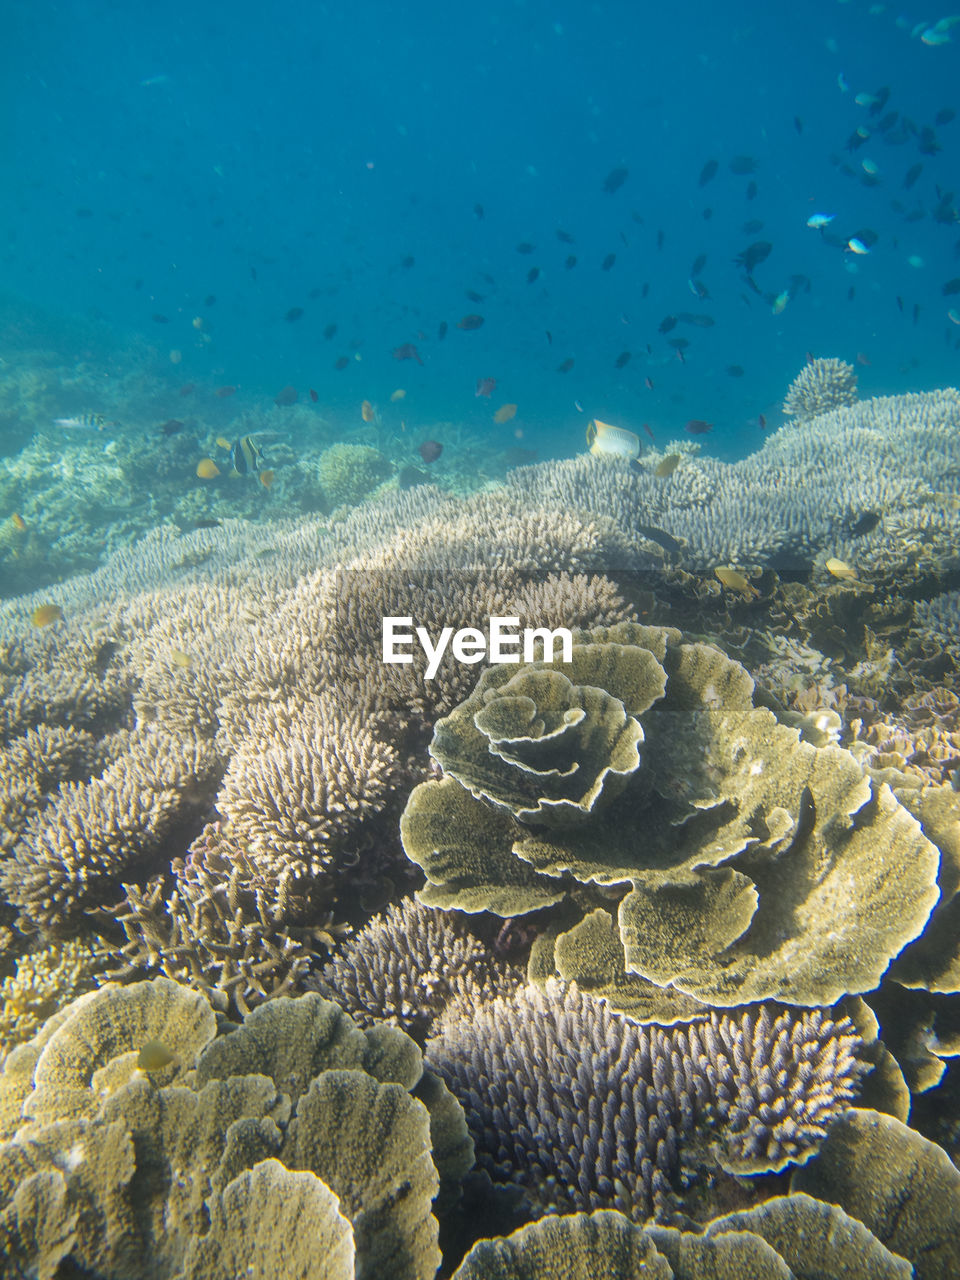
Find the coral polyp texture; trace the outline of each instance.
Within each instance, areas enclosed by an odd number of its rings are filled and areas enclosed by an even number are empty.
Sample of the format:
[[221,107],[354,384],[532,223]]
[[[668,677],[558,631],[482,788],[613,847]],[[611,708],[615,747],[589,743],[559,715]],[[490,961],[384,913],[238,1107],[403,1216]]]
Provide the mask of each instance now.
[[414,899],[405,899],[373,919],[361,932],[344,944],[319,974],[308,979],[305,985],[342,1005],[360,1025],[389,1021],[417,1038],[430,1033],[449,1004],[458,999],[487,1000],[521,982],[523,970],[497,957],[495,948],[470,933],[463,913],[435,911]]
[[456,1005],[428,1047],[426,1056],[464,1106],[480,1164],[493,1179],[521,1184],[542,1210],[616,1208],[639,1221],[674,1213],[701,1165],[715,1161],[738,1172],[774,1171],[810,1152],[856,1093],[863,1068],[856,1055],[860,1040],[849,1018],[834,1019],[824,1011],[792,1012],[759,1008],[718,1015],[682,1027],[642,1027],[612,1011],[604,1002],[550,982],[545,992],[530,986],[457,1015]]
[[814,418],[821,414],[842,406],[851,405],[857,402],[857,377],[853,366],[837,358],[816,358],[809,362],[791,384],[783,406],[784,413],[801,421]]
[[[436,725],[432,750],[445,775],[414,788],[400,823],[404,849],[428,877],[420,898],[435,907],[513,916],[558,904],[581,887],[599,886],[618,901],[617,924],[622,963],[590,956],[590,946],[568,947],[568,980],[610,969],[601,992],[613,1000],[617,968],[647,984],[714,1006],[769,999],[819,1006],[875,987],[891,960],[921,932],[938,897],[939,851],[885,784],[874,785],[851,754],[833,745],[815,746],[753,701],[753,682],[742,667],[711,645],[684,642],[679,632],[627,623],[575,635],[571,663],[489,668],[468,700]],[[560,680],[563,706],[574,704],[578,713],[565,720],[554,709]]]

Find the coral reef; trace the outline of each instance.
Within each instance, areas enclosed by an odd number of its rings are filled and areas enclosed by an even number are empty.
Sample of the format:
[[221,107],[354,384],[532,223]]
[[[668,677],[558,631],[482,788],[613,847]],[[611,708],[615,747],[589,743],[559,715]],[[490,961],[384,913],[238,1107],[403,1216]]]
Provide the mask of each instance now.
[[613,1210],[548,1217],[522,1228],[503,1240],[485,1240],[475,1245],[453,1276],[453,1280],[547,1280],[561,1274],[568,1280],[591,1280],[600,1274],[608,1280],[632,1280],[640,1274],[653,1280],[700,1280],[709,1276],[721,1280],[817,1280],[822,1276],[845,1276],[852,1280],[908,1280],[914,1273],[911,1263],[884,1247],[867,1228],[834,1205],[820,1202],[802,1194],[773,1198],[756,1210],[716,1218],[700,1234],[657,1225],[641,1228]]
[[853,366],[837,358],[817,358],[808,362],[791,384],[783,406],[784,413],[801,421],[811,419],[836,408],[857,403],[857,378]]
[[345,443],[337,443],[322,453],[317,462],[317,476],[329,509],[347,505],[356,505],[371,493],[390,476],[392,469],[388,459],[371,446]]
[[794,1189],[829,1200],[866,1225],[889,1250],[913,1262],[918,1279],[953,1276],[960,1267],[960,1237],[956,1226],[960,1212],[960,1172],[940,1148],[895,1119],[872,1111],[856,1110],[847,1112],[833,1126],[819,1153],[804,1167],[795,1171],[792,1181]]
[[147,1278],[236,1274],[230,1259],[262,1257],[279,1277],[314,1276],[315,1236],[276,1239],[276,1231],[315,1230],[331,1241],[330,1275],[430,1280],[440,1261],[432,1202],[441,1185],[434,1149],[448,1183],[459,1180],[472,1162],[462,1114],[436,1081],[426,1090],[430,1108],[411,1093],[424,1077],[420,1052],[400,1030],[378,1027],[362,1032],[335,1006],[314,995],[273,1001],[251,1014],[242,1027],[218,1029],[216,1016],[204,997],[163,978],[121,988],[107,987],[68,1006],[9,1058],[0,1089],[7,1142],[0,1147],[0,1244],[9,1263],[50,1276],[61,1262],[99,1274]]
[[[875,987],[892,958],[921,932],[939,895],[936,879],[940,853],[885,785],[874,788],[852,755],[833,745],[815,746],[753,701],[753,683],[743,668],[709,645],[683,643],[679,632],[627,623],[575,634],[571,663],[492,667],[484,673],[470,699],[436,726],[432,748],[445,776],[414,788],[400,824],[404,849],[428,876],[420,897],[430,906],[513,916],[561,903],[577,885],[602,885],[619,902],[618,927],[626,973],[708,1004],[731,1005],[764,998],[820,1006]],[[621,706],[617,734],[591,734],[587,711],[557,725],[551,719],[556,680],[565,675],[562,707],[584,685],[594,707]],[[608,768],[626,731],[633,744],[620,772]],[[579,788],[584,773],[589,803],[555,795],[557,786]],[[637,768],[637,734],[630,721],[642,727],[642,761]],[[603,994],[613,999],[617,978],[613,971]]]
[[72,939],[45,946],[20,956],[15,961],[15,973],[0,982],[0,1061],[17,1045],[31,1038],[45,1020],[76,997],[93,988],[97,976],[103,973],[109,963],[110,951],[101,943]]
[[306,986],[339,1003],[363,1027],[379,1021],[399,1026],[419,1041],[434,1032],[437,1020],[451,1003],[460,998],[482,1003],[522,981],[522,970],[499,959],[494,950],[468,931],[462,913],[435,911],[410,898],[390,907],[341,948],[317,976],[307,980]]
[[739,1010],[676,1028],[641,1027],[578,990],[549,983],[546,992],[530,986],[492,1002],[451,1011],[427,1047],[427,1058],[464,1106],[481,1167],[494,1179],[521,1184],[542,1210],[616,1208],[640,1221],[671,1214],[699,1167],[715,1160],[735,1172],[775,1171],[808,1153],[855,1094],[863,1067],[855,1058],[859,1039],[849,1019],[834,1020],[822,1011]]

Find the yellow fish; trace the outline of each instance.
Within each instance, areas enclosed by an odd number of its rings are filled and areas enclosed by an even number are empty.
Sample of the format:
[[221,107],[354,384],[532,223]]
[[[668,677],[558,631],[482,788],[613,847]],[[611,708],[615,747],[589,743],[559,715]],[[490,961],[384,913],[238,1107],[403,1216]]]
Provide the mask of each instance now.
[[137,1067],[145,1072],[157,1071],[173,1063],[177,1058],[161,1041],[153,1040],[144,1044],[137,1055]]
[[858,582],[855,569],[842,560],[832,557],[825,561],[825,568],[835,577],[839,579],[854,582]]
[[723,586],[749,596],[758,597],[760,593],[742,574],[729,567],[717,567],[714,571],[715,575]]
[[665,478],[670,476],[675,471],[681,460],[682,455],[674,453],[666,456],[656,467],[654,473],[657,478]]
[[232,450],[232,443],[223,436],[218,436],[216,439],[216,444],[221,448],[229,452]]
[[197,476],[202,479],[210,479],[214,478],[220,474],[220,469],[212,459],[208,458],[204,458],[198,464],[196,470]]
[[173,664],[181,668],[186,669],[190,668],[191,664],[191,659],[189,655],[180,649],[174,648],[170,650],[170,658]]
[[63,609],[57,604],[49,603],[37,607],[31,614],[31,622],[34,627],[41,628],[64,618]]
[[406,390],[402,388],[398,388],[391,393],[390,398],[391,402],[395,402],[403,400],[406,395]]
[[639,456],[641,449],[639,437],[631,431],[596,420],[591,420],[586,427],[586,437],[591,453],[595,456],[613,456],[634,459]]

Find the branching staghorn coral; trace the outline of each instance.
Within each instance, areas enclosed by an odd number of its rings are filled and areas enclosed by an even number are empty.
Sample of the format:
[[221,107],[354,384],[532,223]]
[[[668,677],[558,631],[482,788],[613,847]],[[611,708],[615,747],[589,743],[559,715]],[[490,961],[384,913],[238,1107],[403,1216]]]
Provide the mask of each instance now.
[[33,818],[0,872],[0,881],[7,897],[30,923],[54,932],[65,928],[80,911],[98,905],[113,891],[120,877],[159,853],[162,843],[191,810],[202,812],[212,796],[219,777],[219,760],[209,744],[145,732],[132,743],[129,751],[107,766],[101,776],[86,783],[63,783],[56,798]]
[[405,899],[372,920],[357,936],[345,943],[317,976],[307,980],[307,986],[343,1006],[362,1027],[377,1021],[399,1026],[418,1041],[433,1032],[437,1020],[454,1000],[466,998],[478,1004],[520,983],[523,971],[496,958],[491,949],[468,931],[460,913],[431,910],[415,899]]
[[783,408],[785,414],[796,417],[800,421],[808,420],[839,407],[857,403],[857,378],[853,366],[836,358],[818,358],[808,362],[790,386]]
[[739,1173],[776,1170],[808,1153],[855,1094],[863,1067],[855,1059],[859,1040],[850,1021],[822,1011],[795,1013],[764,1008],[732,1011],[681,1027],[641,1027],[573,988],[549,983],[546,992],[529,986],[488,1003],[450,1011],[426,1056],[464,1106],[480,1164],[494,1180],[519,1182],[533,1201],[548,1212],[614,1207],[638,1221],[671,1215],[700,1164],[716,1160]]
[[226,839],[214,825],[193,842],[186,860],[174,859],[171,877],[157,876],[142,889],[132,884],[125,885],[125,899],[100,926],[106,929],[111,918],[123,928],[127,943],[115,949],[113,977],[122,978],[146,972],[160,972],[174,980],[216,990],[228,998],[231,1008],[244,1015],[261,1001],[296,990],[303,977],[346,929],[335,922],[329,909],[310,903],[309,885],[286,870],[279,878],[266,875],[242,847]]

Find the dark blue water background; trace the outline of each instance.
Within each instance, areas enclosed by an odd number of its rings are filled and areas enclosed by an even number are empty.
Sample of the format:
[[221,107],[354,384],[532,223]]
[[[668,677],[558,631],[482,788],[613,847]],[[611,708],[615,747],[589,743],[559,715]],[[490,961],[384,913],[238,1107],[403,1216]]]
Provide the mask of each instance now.
[[[169,383],[169,397],[137,411],[176,412],[178,386],[197,382],[193,409],[214,422],[271,399],[284,383],[318,391],[321,410],[350,424],[363,397],[379,405],[388,428],[462,421],[506,445],[518,439],[549,457],[582,450],[585,420],[592,415],[668,440],[692,417],[714,422],[705,449],[732,458],[759,446],[758,413],[776,425],[783,393],[809,352],[855,360],[865,395],[953,384],[960,330],[949,321],[942,284],[960,273],[960,226],[930,219],[939,197],[960,185],[960,119],[936,128],[939,154],[919,156],[915,137],[895,146],[876,133],[855,153],[844,148],[855,127],[877,123],[853,96],[890,86],[888,105],[922,127],[943,107],[960,104],[957,43],[928,48],[897,23],[896,9],[862,3],[565,2],[255,4],[20,2],[6,7],[0,74],[4,126],[0,148],[0,289],[4,302],[41,316],[68,355],[143,340],[153,349],[146,362]],[[836,213],[835,232],[875,229],[879,240],[865,258],[829,245],[804,223],[812,212]],[[755,239],[775,246],[754,277],[766,300],[749,289],[732,258]],[[703,311],[716,325],[657,331],[663,317]],[[778,316],[769,304],[795,274],[810,277]],[[701,251],[710,298],[699,302],[686,283]],[[755,157],[757,173],[737,177],[727,167],[736,154]],[[491,413],[506,400],[520,406],[515,421],[497,427]],[[394,360],[393,348],[413,341],[425,364]],[[485,316],[483,329],[464,333],[455,324],[467,312]],[[924,169],[912,191],[901,190],[904,173],[919,159]],[[480,376],[498,379],[492,400],[473,394]],[[612,195],[602,185],[616,165],[629,175]],[[863,185],[863,158],[878,166],[879,185]],[[240,388],[228,404],[212,394],[221,383]],[[714,157],[718,175],[701,188],[700,170]],[[667,338],[690,338],[682,364]]]

